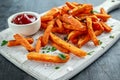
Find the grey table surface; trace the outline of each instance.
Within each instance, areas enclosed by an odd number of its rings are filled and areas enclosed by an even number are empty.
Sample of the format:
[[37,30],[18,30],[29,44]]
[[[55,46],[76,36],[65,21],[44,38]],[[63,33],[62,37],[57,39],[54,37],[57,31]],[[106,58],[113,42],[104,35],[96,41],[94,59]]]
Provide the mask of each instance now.
[[[71,80],[120,80],[120,40],[118,40],[106,53],[99,58],[93,63],[82,71],[70,79]],[[102,3],[105,0],[0,0],[0,31],[5,30],[7,28],[8,28],[7,22],[7,18],[11,15],[17,12],[26,11],[34,11],[40,13],[44,12],[52,8],[52,7],[56,7],[61,5],[65,3],[67,1],[73,1],[81,3],[91,3],[95,6],[96,6]],[[1,55],[0,56],[0,80],[36,80],[36,79],[26,73],[18,68],[13,64],[6,59]],[[120,20],[120,9],[117,9],[113,11],[109,14],[114,18],[118,20]]]

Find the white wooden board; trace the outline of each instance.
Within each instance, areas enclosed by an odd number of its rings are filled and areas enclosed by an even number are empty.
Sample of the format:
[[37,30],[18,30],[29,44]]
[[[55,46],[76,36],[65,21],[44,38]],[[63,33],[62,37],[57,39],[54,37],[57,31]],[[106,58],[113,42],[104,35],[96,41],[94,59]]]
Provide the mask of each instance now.
[[[114,19],[109,19],[108,23],[110,26],[114,26],[112,28],[113,30],[109,33],[103,33],[102,35],[98,36],[99,40],[103,41],[102,42],[101,46],[95,47],[91,41],[90,41],[85,45],[81,48],[84,50],[88,52],[95,51],[90,55],[88,55],[84,58],[80,58],[71,54],[71,58],[67,63],[61,64],[49,63],[33,61],[27,60],[26,56],[28,52],[22,47],[21,46],[11,47],[4,46],[0,46],[0,51],[1,55],[2,55],[14,64],[21,69],[34,77],[39,80],[64,80],[68,79],[72,77],[79,72],[85,68],[94,61],[100,56],[107,50],[119,39],[120,35],[120,22]],[[1,32],[0,33],[0,42],[2,42],[4,40],[9,40],[13,39],[13,34],[12,32],[9,28]],[[42,32],[39,32],[33,36],[34,40],[36,40]],[[56,65],[57,66],[61,67],[59,69],[55,69]],[[114,36],[114,38],[109,38],[110,36]],[[59,53],[59,51],[56,51],[56,53]]]

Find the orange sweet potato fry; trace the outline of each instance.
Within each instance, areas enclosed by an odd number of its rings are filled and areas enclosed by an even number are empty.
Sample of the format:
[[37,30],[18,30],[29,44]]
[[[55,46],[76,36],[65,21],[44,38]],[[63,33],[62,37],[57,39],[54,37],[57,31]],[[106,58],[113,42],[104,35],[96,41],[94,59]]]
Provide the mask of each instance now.
[[85,35],[80,37],[78,41],[77,46],[80,48],[90,40],[90,36],[87,34]]
[[113,29],[104,22],[100,22],[104,29],[104,31],[109,32]]
[[69,10],[70,10],[68,6],[63,6],[60,11],[62,11],[60,13],[61,15],[66,14],[68,14]]
[[42,21],[40,29],[46,29],[47,27],[47,23],[43,23]]
[[61,28],[57,27],[53,27],[51,32],[56,33],[62,34],[66,34],[67,32],[64,28],[64,27]]
[[42,46],[48,45],[47,44],[49,40],[49,35],[51,31],[54,26],[54,20],[53,20],[49,22],[47,27],[43,35],[42,40]]
[[92,26],[92,22],[91,18],[87,17],[86,19],[87,23],[88,33],[95,46],[99,45],[99,42],[93,30]]
[[41,42],[42,36],[40,36],[37,41],[36,43],[35,50],[35,51],[39,53],[42,43]]
[[87,32],[85,31],[71,31],[68,35],[67,39],[70,40],[74,39],[76,37],[85,33]]
[[[79,48],[80,48],[84,45],[89,41],[91,40],[89,34],[85,34],[87,35],[84,35],[79,39],[77,44]],[[98,36],[104,31],[100,30],[96,30],[95,33],[96,36]]]
[[39,53],[33,52],[31,52],[27,54],[27,58],[30,60],[42,61],[47,62],[60,63],[64,63],[68,61],[70,57],[69,54],[64,54],[66,58],[64,60],[58,57],[58,55],[46,54]]
[[53,16],[41,16],[41,21],[44,22],[49,21],[53,19]]
[[105,8],[100,8],[100,13],[103,14],[107,14],[107,12],[103,9]]
[[71,2],[73,5],[78,6],[80,4],[76,2]]
[[52,46],[53,46],[60,51],[64,53],[68,53],[71,52],[66,49],[60,46],[53,42],[52,41]]
[[22,36],[18,34],[15,34],[14,37],[17,42],[20,42],[21,45],[25,47],[28,51],[33,51],[34,50],[34,46],[33,48],[32,45]]
[[61,17],[61,20],[65,23],[67,24],[64,24],[64,27],[68,29],[73,30],[85,31],[86,30],[86,26],[82,25],[82,23],[73,17],[69,15],[65,14]]
[[62,23],[58,17],[56,20],[57,27],[58,26],[60,28],[62,28],[63,27]]
[[93,25],[92,26],[94,30],[100,30],[104,31],[104,29],[101,24],[100,22],[94,22],[92,23]]
[[76,7],[69,11],[69,13],[73,15],[74,16],[81,13],[90,13],[91,11],[92,9],[93,11],[93,8],[91,4],[82,4],[84,5],[80,5]]
[[53,42],[62,47],[66,49],[75,55],[79,57],[85,57],[87,54],[85,51],[78,48],[71,44],[70,44],[63,40],[58,37],[52,33],[50,33],[50,38]]
[[106,18],[110,18],[111,16],[110,15],[100,14],[96,14],[94,15],[98,17],[99,18],[103,18],[101,19]]
[[96,16],[102,20],[102,21],[106,22],[111,16],[106,14],[98,14],[100,13],[94,15]]
[[59,9],[57,8],[52,8],[52,9],[48,11],[45,15],[46,16],[54,16],[55,17],[58,13],[59,15]]
[[71,9],[75,8],[76,6],[70,2],[66,2],[66,5]]
[[[18,42],[15,40],[10,40],[9,42],[8,40],[7,46],[9,47],[16,46],[20,45],[20,42]],[[34,40],[32,39],[34,38],[26,38],[27,41],[31,44],[32,44]]]

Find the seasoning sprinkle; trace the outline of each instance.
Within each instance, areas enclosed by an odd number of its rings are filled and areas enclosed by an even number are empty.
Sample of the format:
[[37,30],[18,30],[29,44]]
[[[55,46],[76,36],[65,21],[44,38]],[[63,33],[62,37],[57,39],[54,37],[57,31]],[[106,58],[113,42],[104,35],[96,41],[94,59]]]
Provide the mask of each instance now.
[[114,38],[114,36],[109,36],[109,38]]
[[54,47],[52,47],[51,50],[51,52],[58,50]]
[[101,45],[102,43],[103,42],[99,40],[99,44]]
[[90,54],[96,51],[90,51],[92,52],[88,52],[87,55],[92,55]]
[[57,66],[56,65],[55,69],[59,69],[61,67]]
[[9,42],[5,40],[3,40],[1,44],[1,46],[3,46],[7,44]]
[[59,55],[58,53],[58,57],[62,59],[63,60],[67,59],[66,58],[66,56],[65,55],[60,53]]

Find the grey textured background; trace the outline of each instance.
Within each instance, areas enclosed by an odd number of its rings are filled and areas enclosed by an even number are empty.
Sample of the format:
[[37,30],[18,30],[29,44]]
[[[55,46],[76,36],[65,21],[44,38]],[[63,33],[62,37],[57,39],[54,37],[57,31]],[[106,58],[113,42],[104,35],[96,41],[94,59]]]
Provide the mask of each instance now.
[[[93,63],[81,72],[74,76],[71,80],[120,80],[120,40],[118,40],[108,51]],[[34,11],[40,13],[44,12],[48,10],[53,7],[62,5],[63,4],[67,1],[75,1],[81,3],[91,3],[95,6],[96,6],[102,3],[105,0],[0,0],[0,31],[4,30],[4,29],[8,28],[7,22],[7,18],[14,13],[22,11]],[[2,56],[0,54],[0,80],[36,80],[36,79],[27,74],[18,68],[7,60]],[[120,9],[116,9],[110,13],[114,19],[120,20]]]

